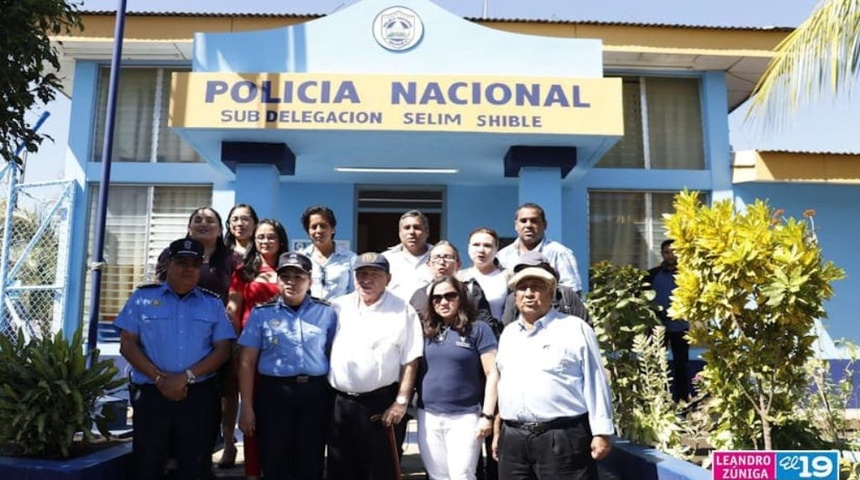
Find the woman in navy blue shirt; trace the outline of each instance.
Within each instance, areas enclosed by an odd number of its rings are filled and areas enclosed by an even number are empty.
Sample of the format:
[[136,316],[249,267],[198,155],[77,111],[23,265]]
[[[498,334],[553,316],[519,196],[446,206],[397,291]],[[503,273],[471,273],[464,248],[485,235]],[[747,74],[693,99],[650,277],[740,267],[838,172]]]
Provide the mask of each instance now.
[[475,321],[476,312],[463,283],[451,276],[445,276],[433,282],[429,289],[429,300],[423,320],[423,329],[425,340],[424,356],[420,359],[418,389],[418,440],[421,457],[429,478],[433,480],[454,479],[476,479],[476,467],[483,438],[492,432],[497,393],[498,373],[495,366],[497,342],[492,330],[485,322]]

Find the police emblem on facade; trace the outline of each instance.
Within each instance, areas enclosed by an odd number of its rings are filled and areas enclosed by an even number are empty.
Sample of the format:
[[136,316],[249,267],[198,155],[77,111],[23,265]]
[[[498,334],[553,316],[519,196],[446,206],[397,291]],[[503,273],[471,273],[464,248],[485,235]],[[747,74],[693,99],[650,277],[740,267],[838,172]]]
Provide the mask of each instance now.
[[423,35],[423,24],[420,17],[411,9],[400,6],[386,8],[376,16],[373,22],[373,31],[374,37],[381,47],[394,51],[400,51],[408,49],[416,45],[421,39]]

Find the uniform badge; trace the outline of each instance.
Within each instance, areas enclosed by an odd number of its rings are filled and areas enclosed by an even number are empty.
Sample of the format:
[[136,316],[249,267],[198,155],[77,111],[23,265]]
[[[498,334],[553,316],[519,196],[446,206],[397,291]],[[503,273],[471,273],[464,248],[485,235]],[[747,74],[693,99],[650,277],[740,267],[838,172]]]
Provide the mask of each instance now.
[[160,306],[161,303],[159,299],[154,299],[151,301],[151,305],[156,307]]
[[273,328],[277,329],[281,324],[281,320],[277,319],[271,319],[269,322],[270,326]]
[[471,348],[471,344],[468,342],[466,337],[462,336],[460,336],[460,340],[456,342],[455,343],[456,346],[464,348]]

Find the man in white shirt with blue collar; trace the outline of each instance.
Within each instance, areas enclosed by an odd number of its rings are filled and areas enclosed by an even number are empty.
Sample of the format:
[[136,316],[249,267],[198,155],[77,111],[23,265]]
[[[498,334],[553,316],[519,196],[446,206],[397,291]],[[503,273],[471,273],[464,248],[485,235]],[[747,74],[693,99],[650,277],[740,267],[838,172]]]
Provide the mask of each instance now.
[[410,210],[402,215],[399,221],[398,232],[401,243],[390,248],[382,253],[389,263],[390,267],[391,280],[387,288],[392,293],[408,302],[416,290],[429,284],[432,278],[427,267],[432,245],[428,244],[429,230],[428,218],[420,210]]
[[518,208],[515,215],[515,227],[518,237],[515,241],[498,252],[497,258],[504,268],[509,269],[513,268],[520,256],[527,251],[537,251],[544,255],[550,264],[559,275],[558,285],[570,287],[576,292],[582,292],[582,284],[576,259],[572,250],[560,243],[546,238],[545,233],[548,224],[543,208],[534,203],[525,203]]
[[517,272],[508,283],[514,292],[520,314],[517,320],[506,327],[500,338],[496,361],[499,370],[498,399],[501,427],[494,450],[499,462],[499,480],[598,480],[596,461],[604,458],[612,448],[609,437],[614,431],[610,390],[605,377],[597,339],[592,329],[580,318],[560,313],[551,307],[556,279],[551,273],[541,267],[527,267]]

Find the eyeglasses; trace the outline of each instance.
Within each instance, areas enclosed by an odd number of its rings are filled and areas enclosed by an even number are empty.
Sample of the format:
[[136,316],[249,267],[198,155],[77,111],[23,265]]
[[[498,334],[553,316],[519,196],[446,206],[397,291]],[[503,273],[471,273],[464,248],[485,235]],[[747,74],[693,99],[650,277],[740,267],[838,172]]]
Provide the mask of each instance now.
[[444,294],[434,294],[430,297],[432,302],[437,304],[442,302],[442,298],[448,302],[452,302],[460,298],[457,292],[448,292]]
[[458,261],[456,256],[445,254],[441,255],[435,255],[430,257],[430,262],[437,263],[446,263]]

